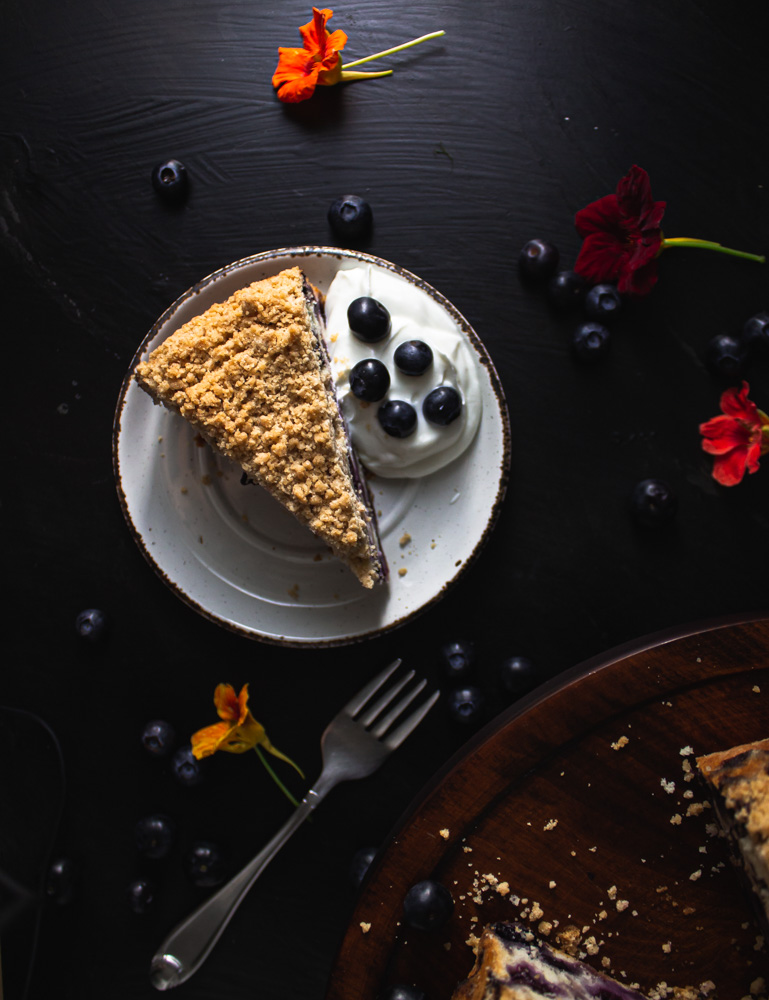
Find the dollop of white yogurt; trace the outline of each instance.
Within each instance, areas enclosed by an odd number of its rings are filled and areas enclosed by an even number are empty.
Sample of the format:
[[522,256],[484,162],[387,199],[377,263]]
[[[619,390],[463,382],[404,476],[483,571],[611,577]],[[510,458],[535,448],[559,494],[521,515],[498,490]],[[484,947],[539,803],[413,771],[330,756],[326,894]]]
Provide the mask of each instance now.
[[[385,478],[415,478],[427,475],[445,466],[464,452],[473,440],[481,420],[482,404],[478,357],[449,313],[424,290],[399,275],[368,264],[357,265],[339,271],[331,283],[325,302],[326,322],[332,370],[342,411],[348,424],[354,445],[363,464],[372,472]],[[370,296],[383,304],[391,315],[391,333],[385,340],[372,344],[359,340],[348,327],[347,310],[350,303],[361,296]],[[392,381],[384,400],[371,403],[360,400],[351,393],[348,374],[357,362],[374,357],[386,365]],[[428,393],[437,386],[452,386],[463,400],[460,415],[447,426],[432,425],[423,415],[422,404]],[[387,399],[399,399],[410,403],[418,413],[416,430],[406,438],[391,437],[382,428],[377,418],[377,410]],[[405,376],[396,367],[393,356],[398,345],[409,340],[422,340],[433,350],[433,363],[421,376]]]

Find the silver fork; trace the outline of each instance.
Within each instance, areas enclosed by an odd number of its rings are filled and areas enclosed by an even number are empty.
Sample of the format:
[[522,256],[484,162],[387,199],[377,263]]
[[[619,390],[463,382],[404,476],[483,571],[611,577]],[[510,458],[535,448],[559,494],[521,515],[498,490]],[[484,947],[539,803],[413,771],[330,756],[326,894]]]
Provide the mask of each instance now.
[[323,766],[319,778],[284,825],[259,853],[236,875],[176,927],[164,941],[152,959],[149,980],[156,989],[163,991],[183,983],[193,975],[209,955],[237,908],[257,878],[289,838],[335,785],[343,781],[363,778],[373,773],[418,725],[438,699],[440,692],[436,691],[403,720],[401,715],[427,684],[423,679],[390,708],[392,703],[414,678],[414,671],[409,671],[373,703],[369,704],[401,664],[399,658],[370,682],[340,710],[324,731],[321,740]]

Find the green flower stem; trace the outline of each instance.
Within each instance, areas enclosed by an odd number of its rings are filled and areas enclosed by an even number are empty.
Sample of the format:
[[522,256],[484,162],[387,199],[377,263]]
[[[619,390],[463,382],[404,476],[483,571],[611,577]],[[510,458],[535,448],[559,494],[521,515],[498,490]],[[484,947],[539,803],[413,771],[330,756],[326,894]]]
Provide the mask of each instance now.
[[299,805],[298,801],[294,797],[279,778],[265,757],[260,747],[256,744],[254,748],[267,771],[284,794],[295,807]]
[[356,72],[358,71],[349,72],[343,69],[338,82],[343,82],[387,76],[388,75],[392,75],[393,71],[389,70],[376,72]]
[[443,36],[446,32],[443,30],[439,30],[395,47],[382,51],[341,66],[343,71],[366,62],[405,50],[431,39]]
[[765,263],[766,259],[764,255],[758,255],[735,250],[727,248],[716,242],[690,238],[664,238],[661,243],[662,250],[672,247],[691,247],[715,250],[730,255],[754,261],[761,263]]

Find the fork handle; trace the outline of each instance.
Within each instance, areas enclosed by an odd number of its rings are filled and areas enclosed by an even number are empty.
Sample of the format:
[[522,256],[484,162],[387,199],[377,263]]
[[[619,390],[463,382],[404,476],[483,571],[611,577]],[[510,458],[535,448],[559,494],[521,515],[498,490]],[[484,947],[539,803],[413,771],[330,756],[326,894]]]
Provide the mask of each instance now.
[[176,927],[163,942],[151,961],[150,982],[156,989],[163,991],[181,984],[193,975],[206,959],[243,899],[260,874],[297,829],[338,781],[335,777],[322,773],[318,781],[299,804],[287,821],[258,854],[228,882],[212,895]]

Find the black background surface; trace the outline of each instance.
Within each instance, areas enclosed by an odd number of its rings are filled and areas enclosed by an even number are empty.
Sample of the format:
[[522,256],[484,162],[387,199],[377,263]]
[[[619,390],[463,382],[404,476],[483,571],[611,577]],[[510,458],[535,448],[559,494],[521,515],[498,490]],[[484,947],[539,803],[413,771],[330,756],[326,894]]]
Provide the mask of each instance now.
[[[522,286],[515,267],[519,248],[534,235],[556,241],[568,267],[579,250],[574,211],[612,190],[634,162],[649,170],[655,198],[667,201],[665,235],[702,237],[756,253],[769,251],[769,150],[765,53],[769,21],[765,4],[725,5],[704,0],[423,3],[351,1],[330,22],[348,33],[348,61],[442,27],[445,37],[389,59],[393,77],[323,90],[297,107],[279,104],[270,85],[278,45],[297,45],[310,7],[241,0],[98,1],[3,0],[0,183],[6,448],[3,498],[7,626],[0,704],[36,712],[59,738],[68,789],[55,850],[76,860],[80,875],[72,903],[45,912],[30,997],[134,998],[155,996],[147,977],[149,958],[167,931],[202,897],[181,874],[180,851],[194,838],[218,839],[238,867],[272,834],[291,809],[251,755],[212,757],[202,786],[183,790],[137,743],[146,720],[165,717],[185,736],[215,719],[211,699],[217,682],[250,683],[253,709],[274,742],[314,776],[320,767],[319,738],[326,721],[361,683],[397,654],[443,687],[437,650],[449,638],[472,638],[479,652],[475,678],[488,694],[487,721],[509,704],[495,679],[501,659],[517,653],[533,658],[542,681],[613,646],[692,621],[768,608],[769,464],[732,490],[714,483],[697,425],[717,413],[723,383],[703,365],[707,341],[769,306],[768,267],[692,249],[664,253],[655,291],[623,312],[607,362],[590,369],[573,361],[568,340],[575,321],[554,315],[539,292]],[[131,356],[157,316],[193,283],[228,262],[271,248],[334,242],[325,216],[331,200],[350,191],[371,201],[376,226],[364,249],[413,271],[451,299],[483,339],[505,387],[512,425],[512,467],[507,498],[491,541],[457,586],[431,611],[381,639],[331,650],[286,649],[244,639],[199,617],[167,589],[141,556],[123,520],[112,475],[111,440],[115,403]],[[198,997],[320,998],[355,897],[345,872],[356,849],[381,842],[418,790],[471,735],[438,707],[415,737],[370,780],[339,788],[260,880],[208,962],[179,995]],[[143,869],[132,848],[132,823],[159,810],[179,823],[179,847],[157,870],[159,905],[143,919],[128,912],[124,886]],[[647,475],[667,479],[680,497],[677,520],[663,531],[639,531],[626,507],[633,485]],[[184,208],[171,211],[151,190],[151,167],[172,155],[184,161],[192,178]],[[102,607],[112,622],[106,642],[87,648],[73,631],[78,610]],[[756,359],[746,372],[754,401],[769,410],[769,360]],[[8,1000],[17,1000],[24,944],[3,953]],[[41,781],[39,755],[26,755],[20,749],[0,765]]]

